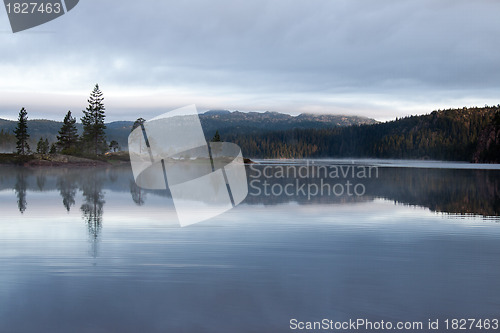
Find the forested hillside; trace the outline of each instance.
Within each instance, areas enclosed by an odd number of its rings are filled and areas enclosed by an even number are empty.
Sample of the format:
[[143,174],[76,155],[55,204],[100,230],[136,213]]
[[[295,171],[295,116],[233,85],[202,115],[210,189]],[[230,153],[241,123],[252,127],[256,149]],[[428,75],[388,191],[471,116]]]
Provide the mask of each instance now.
[[310,114],[306,113],[295,116],[287,114],[275,112],[244,112],[236,111],[232,112],[224,110],[222,111],[210,111],[200,114],[200,121],[205,132],[210,138],[216,130],[222,135],[240,134],[242,133],[255,135],[269,131],[299,129],[322,129],[327,128],[366,124],[374,124],[378,122],[373,119],[357,116],[336,115],[328,114]]
[[[500,163],[500,106],[493,106],[440,110],[426,115],[406,117],[383,123],[377,123],[372,119],[360,117],[331,115],[312,115],[304,114],[295,117],[288,115],[271,112],[261,113],[249,113],[222,111],[212,111],[199,115],[207,139],[211,139],[217,130],[221,136],[222,140],[237,143],[242,149],[245,157],[254,158],[284,158],[357,157],[452,160]],[[60,122],[44,120],[28,120],[28,130],[31,136],[32,146],[41,136],[53,142],[61,125]],[[119,143],[121,149],[127,150],[127,138],[133,123],[132,121],[107,123],[106,134],[108,141],[115,140]],[[17,122],[0,120],[0,150],[11,152],[15,146],[15,138],[12,131]],[[81,132],[81,124],[77,124],[77,129]]]
[[[298,128],[305,129],[311,129],[328,128],[340,126],[348,126],[356,124],[375,124],[375,120],[364,117],[339,115],[323,115],[303,114],[296,116],[274,112],[250,112],[246,113],[237,111],[231,112],[225,111],[208,111],[199,115],[200,120],[206,135],[209,140],[217,130],[223,135],[244,133],[256,135],[271,130],[286,130]],[[54,143],[63,122],[47,120],[28,120],[28,132],[30,136],[30,146],[34,147],[40,138],[48,139],[49,143]],[[108,141],[116,140],[121,149],[127,149],[129,135],[135,119],[130,121],[118,121],[107,123],[105,132]],[[0,119],[0,152],[12,152],[15,148],[15,139],[13,133],[18,122]],[[77,122],[75,125],[79,134],[82,134],[83,128],[81,123]]]
[[[261,158],[354,157],[425,159],[474,161],[478,162],[487,161],[493,162],[499,158],[499,129],[500,105],[492,107],[452,109],[435,111],[427,115],[407,117],[388,122],[371,125],[359,125],[321,129],[297,129],[282,131],[270,131],[261,135],[236,134],[222,137],[223,141],[231,141],[241,146],[245,156]],[[482,145],[477,145],[482,137]]]

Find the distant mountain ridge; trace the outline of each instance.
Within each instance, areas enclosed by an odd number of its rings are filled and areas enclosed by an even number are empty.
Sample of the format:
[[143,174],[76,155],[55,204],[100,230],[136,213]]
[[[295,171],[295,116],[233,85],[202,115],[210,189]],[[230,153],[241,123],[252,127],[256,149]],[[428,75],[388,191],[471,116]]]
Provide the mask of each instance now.
[[275,112],[247,112],[220,110],[215,110],[200,114],[200,120],[207,136],[218,130],[221,135],[241,133],[258,133],[264,131],[299,129],[316,129],[368,124],[374,124],[378,121],[367,117],[325,114],[314,114],[304,113],[297,116]]
[[[201,123],[207,138],[211,138],[217,129],[221,135],[241,133],[251,134],[273,130],[306,129],[314,129],[377,123],[374,119],[357,116],[301,114],[296,116],[275,112],[246,112],[222,110],[211,110],[199,115]],[[33,145],[40,137],[47,138],[51,143],[57,141],[58,132],[62,125],[62,121],[57,121],[41,119],[28,120],[28,131],[33,149]],[[116,121],[107,123],[106,134],[108,141],[116,140],[124,150],[127,146],[128,136],[135,120],[128,121]],[[17,125],[17,121],[0,119],[0,131],[11,134]],[[76,123],[80,135],[82,132],[82,123]],[[12,148],[12,141],[7,148],[4,141],[3,151]]]

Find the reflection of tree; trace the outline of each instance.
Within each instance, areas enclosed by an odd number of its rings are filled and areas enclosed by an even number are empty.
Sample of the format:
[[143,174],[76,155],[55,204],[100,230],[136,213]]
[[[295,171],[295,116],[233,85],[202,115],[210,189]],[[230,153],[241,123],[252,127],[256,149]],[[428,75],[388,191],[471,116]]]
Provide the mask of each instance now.
[[40,191],[43,191],[45,186],[46,180],[46,175],[43,173],[39,174],[38,174],[36,179],[37,181],[37,186]]
[[75,177],[73,177],[66,175],[62,175],[64,176],[59,177],[57,181],[57,187],[63,200],[63,204],[69,213],[71,206],[75,205],[75,197],[77,189],[76,181]]
[[87,225],[89,234],[91,237],[94,244],[96,243],[102,226],[102,219],[104,202],[104,195],[102,189],[102,182],[95,173],[91,173],[86,178],[81,187],[84,202],[80,208]]
[[16,175],[16,182],[14,187],[17,198],[18,207],[20,212],[23,213],[26,209],[27,205],[26,196],[27,182],[26,177],[27,179],[26,174],[24,170],[20,170]]
[[500,178],[497,170],[471,170],[449,169],[432,169],[386,168],[380,170],[380,181],[367,188],[367,193],[371,192],[376,196],[395,200],[401,203],[426,207],[432,211],[456,214],[478,214],[486,216],[500,216],[500,208],[498,204],[500,196]]
[[138,206],[142,206],[143,205],[145,201],[146,193],[143,193],[142,189],[138,186],[136,185],[135,181],[131,180],[130,183],[130,191],[132,198],[132,199]]
[[118,171],[114,169],[112,169],[108,171],[109,179],[112,183],[115,183],[118,179],[119,178],[118,175]]
[[[379,167],[379,177],[375,177],[363,179],[349,177],[331,178],[318,175],[317,169],[314,177],[303,178],[299,177],[267,178],[261,175],[266,166],[255,165],[247,169],[247,174],[249,185],[249,194],[245,200],[246,204],[277,204],[291,202],[296,202],[300,204],[326,204],[364,201],[382,198],[409,205],[415,205],[428,208],[432,211],[456,214],[477,214],[487,216],[500,216],[500,172],[496,170],[474,170]],[[327,184],[345,183],[347,179],[353,184],[359,183],[365,185],[366,193],[362,196],[338,196],[319,193],[308,198],[307,189],[310,184],[314,188],[321,189]],[[287,195],[281,190],[279,194],[265,195],[255,195],[259,190],[264,191],[263,183],[267,181],[269,190],[275,184],[278,191],[291,183],[292,195]],[[267,166],[266,174],[273,175],[283,166]],[[294,175],[293,168],[297,169],[302,166],[291,166],[290,174]],[[309,166],[309,175],[313,174],[313,166]],[[305,188],[303,193],[294,189]]]

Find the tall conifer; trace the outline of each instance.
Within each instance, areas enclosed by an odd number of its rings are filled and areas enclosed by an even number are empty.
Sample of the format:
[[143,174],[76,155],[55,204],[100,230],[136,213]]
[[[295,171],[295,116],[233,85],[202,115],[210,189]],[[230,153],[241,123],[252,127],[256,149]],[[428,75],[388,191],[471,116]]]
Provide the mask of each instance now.
[[17,140],[16,143],[17,150],[17,154],[22,155],[27,155],[30,150],[28,142],[29,136],[28,131],[27,118],[27,112],[24,107],[20,110],[19,114],[17,127],[14,131]]
[[96,84],[88,100],[89,106],[83,111],[84,115],[81,119],[83,126],[83,134],[82,136],[83,142],[89,151],[93,151],[96,155],[104,153],[107,149],[106,139],[104,130],[107,129],[104,122],[105,116],[105,108],[103,102],[103,94],[99,88],[98,84]]

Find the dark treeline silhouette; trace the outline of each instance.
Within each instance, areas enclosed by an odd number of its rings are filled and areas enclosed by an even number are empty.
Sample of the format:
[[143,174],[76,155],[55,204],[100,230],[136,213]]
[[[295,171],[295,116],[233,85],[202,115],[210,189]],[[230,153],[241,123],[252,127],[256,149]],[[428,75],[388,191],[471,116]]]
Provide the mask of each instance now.
[[[296,129],[284,131],[271,131],[257,135],[239,134],[228,135],[221,139],[238,144],[242,149],[244,156],[252,158],[291,158],[354,157],[453,160],[483,162],[494,162],[500,159],[500,105],[491,107],[452,109],[435,111],[427,115],[407,117],[384,123],[324,129]],[[478,145],[479,139],[486,136],[484,145]]]

